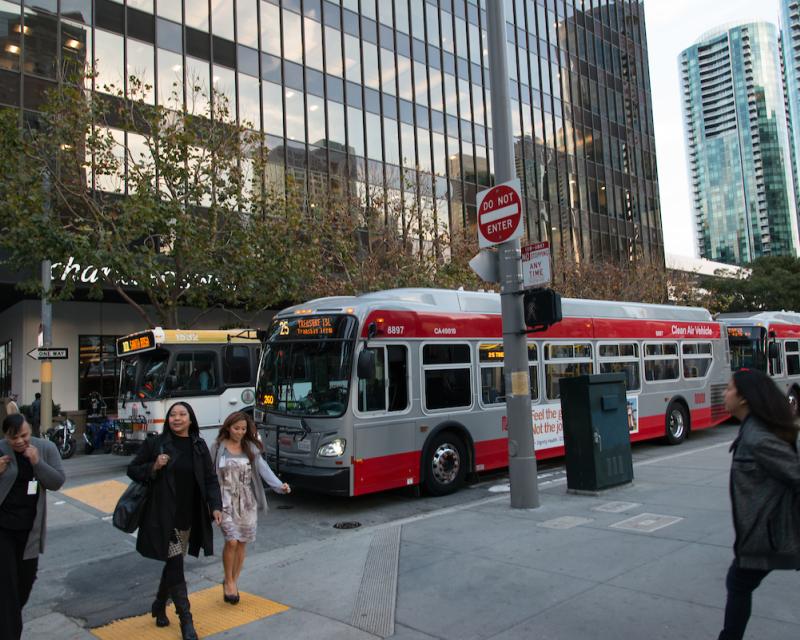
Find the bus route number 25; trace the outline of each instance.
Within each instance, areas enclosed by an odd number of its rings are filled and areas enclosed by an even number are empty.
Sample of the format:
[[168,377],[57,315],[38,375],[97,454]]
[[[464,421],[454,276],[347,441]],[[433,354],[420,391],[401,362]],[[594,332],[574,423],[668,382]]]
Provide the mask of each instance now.
[[403,335],[404,333],[405,327],[401,325],[388,325],[386,329],[387,335]]

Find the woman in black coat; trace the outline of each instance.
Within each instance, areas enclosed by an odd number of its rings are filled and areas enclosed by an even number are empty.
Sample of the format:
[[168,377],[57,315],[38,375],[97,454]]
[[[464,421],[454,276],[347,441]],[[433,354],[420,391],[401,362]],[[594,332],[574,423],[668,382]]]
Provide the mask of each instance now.
[[151,612],[158,626],[167,626],[166,607],[168,597],[172,599],[180,620],[183,640],[197,640],[190,609],[182,559],[187,552],[197,558],[201,547],[206,555],[213,555],[212,518],[219,525],[222,515],[222,505],[219,485],[206,442],[200,437],[198,423],[191,406],[184,402],[177,402],[167,411],[166,426],[161,435],[146,441],[127,469],[130,479],[150,484],[150,489],[140,522],[136,548],[142,556],[165,562],[156,598],[151,607]]
[[798,454],[798,428],[786,397],[769,377],[761,371],[743,369],[734,373],[725,392],[725,405],[728,412],[741,421],[740,432],[731,447],[733,454],[730,476],[730,492],[735,533],[734,558],[726,577],[727,597],[724,626],[718,640],[742,640],[751,611],[752,593],[772,569],[800,569],[800,458]]

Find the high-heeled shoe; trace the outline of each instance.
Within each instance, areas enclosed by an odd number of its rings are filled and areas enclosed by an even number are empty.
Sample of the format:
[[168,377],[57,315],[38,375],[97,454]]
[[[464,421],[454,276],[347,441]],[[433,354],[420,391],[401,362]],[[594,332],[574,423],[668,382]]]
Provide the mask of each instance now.
[[223,599],[226,603],[234,605],[240,601],[240,597],[238,592],[234,595],[228,595],[225,591],[224,580],[222,584],[223,586]]

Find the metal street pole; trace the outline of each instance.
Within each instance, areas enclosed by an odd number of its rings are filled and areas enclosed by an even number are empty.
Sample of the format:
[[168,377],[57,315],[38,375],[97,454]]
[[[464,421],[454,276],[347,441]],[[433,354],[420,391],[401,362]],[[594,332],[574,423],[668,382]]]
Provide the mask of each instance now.
[[[509,449],[509,471],[512,508],[536,508],[540,505],[532,423],[528,357],[523,310],[520,241],[516,238],[499,245],[499,260],[504,359]],[[495,184],[504,183],[516,177],[511,125],[506,38],[506,26],[503,0],[487,0],[488,59],[491,88],[491,109],[494,147]]]
[[[41,311],[42,333],[42,347],[47,348],[52,347],[52,307],[49,299],[51,287],[51,263],[50,259],[44,259],[41,265],[42,291]],[[41,387],[40,410],[40,433],[44,434],[52,425],[52,363],[50,359],[40,361],[40,379]],[[43,174],[43,188],[44,194],[43,211],[46,220],[50,214],[50,177],[46,170]]]

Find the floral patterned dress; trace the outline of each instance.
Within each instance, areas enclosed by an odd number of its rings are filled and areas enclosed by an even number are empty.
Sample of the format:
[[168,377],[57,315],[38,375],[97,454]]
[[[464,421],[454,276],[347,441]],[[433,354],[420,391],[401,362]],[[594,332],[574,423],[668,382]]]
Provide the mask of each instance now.
[[246,454],[232,454],[226,449],[222,449],[219,466],[219,475],[222,498],[223,512],[221,527],[225,540],[237,540],[241,542],[253,542],[255,538],[257,525],[257,503],[253,489],[253,471],[252,466]]

